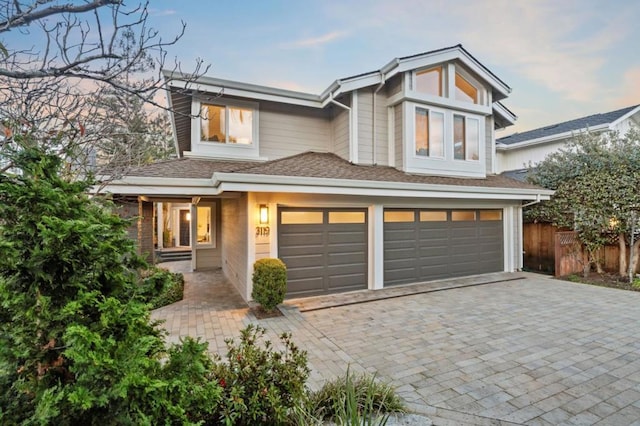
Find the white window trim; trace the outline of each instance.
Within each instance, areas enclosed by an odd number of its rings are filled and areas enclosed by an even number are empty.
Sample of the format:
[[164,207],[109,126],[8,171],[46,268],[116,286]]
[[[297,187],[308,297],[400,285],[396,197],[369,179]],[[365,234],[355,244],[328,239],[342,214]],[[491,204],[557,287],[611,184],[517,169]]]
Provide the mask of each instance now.
[[[405,102],[404,112],[405,116],[404,121],[404,142],[405,152],[403,156],[405,163],[404,171],[411,173],[426,173],[445,176],[486,177],[485,162],[486,135],[484,135],[485,117],[481,115],[457,110],[435,108],[427,104],[411,102]],[[415,116],[416,108],[422,108],[444,113],[444,158],[420,156],[415,154]],[[478,120],[479,141],[478,152],[478,160],[454,160],[453,125],[453,115],[461,115],[466,119],[471,118]]]
[[[464,151],[465,159],[456,159],[454,154],[453,160],[457,162],[471,162],[475,163],[480,161],[480,151],[483,147],[482,140],[482,132],[481,123],[483,124],[480,117],[475,116],[467,114],[463,112],[454,111],[452,114],[452,120],[451,124],[454,125],[453,116],[460,116],[464,118],[465,126],[465,153]],[[468,151],[466,148],[469,142],[469,134],[467,130],[469,127],[469,120],[475,120],[478,124],[478,159],[467,159]],[[452,126],[452,139],[455,133]],[[453,144],[453,138],[452,141]],[[454,149],[455,152],[455,146]]]
[[[423,159],[446,160],[447,134],[447,111],[443,109],[419,104],[413,104],[412,110],[413,114],[412,119],[413,117],[412,142],[412,149],[413,157],[417,159]],[[415,118],[417,113],[417,109],[421,109],[426,110],[430,113],[432,111],[443,115],[443,156],[428,155],[426,156],[417,154],[417,148],[415,134]],[[429,130],[431,130],[431,123],[429,120]],[[430,115],[428,115],[429,119],[430,121]]]
[[[193,119],[191,124],[192,154],[197,155],[209,156],[223,158],[259,158],[259,104],[255,102],[251,102],[225,99],[216,99],[211,101],[200,99],[194,99],[192,103],[192,115],[198,117]],[[223,142],[207,141],[201,140],[201,108],[203,104],[227,107],[238,107],[252,110],[252,144],[236,144]]]
[[[441,103],[448,106],[453,105],[459,105],[463,108],[463,104],[472,108],[481,108],[490,106],[488,92],[485,86],[481,83],[462,67],[449,63],[450,64],[433,65],[410,71],[409,87],[409,91],[415,98],[431,102]],[[427,93],[417,91],[417,82],[416,80],[418,72],[424,71],[441,66],[442,72],[442,85],[441,90],[443,95],[439,96]],[[474,103],[458,100],[455,97],[456,86],[455,85],[455,73],[460,74],[463,78],[473,85],[478,91],[478,102]]]
[[[218,232],[216,224],[216,202],[202,202],[196,206],[196,213],[198,207],[206,207],[210,208],[211,214],[210,243],[201,243],[197,242],[197,231],[195,232],[194,238],[196,243],[195,245],[197,249],[202,249],[217,248],[216,240],[217,242],[217,232]],[[199,219],[196,214],[196,225],[195,229],[197,230],[197,223]]]
[[[475,87],[478,91],[478,102],[473,105],[480,105],[485,106],[489,105],[488,103],[487,90],[481,83],[465,70],[462,67],[454,66],[452,82],[453,80],[453,88],[454,92],[449,96],[455,100],[455,73],[457,73]],[[461,102],[474,104],[473,103],[464,101],[457,101]]]

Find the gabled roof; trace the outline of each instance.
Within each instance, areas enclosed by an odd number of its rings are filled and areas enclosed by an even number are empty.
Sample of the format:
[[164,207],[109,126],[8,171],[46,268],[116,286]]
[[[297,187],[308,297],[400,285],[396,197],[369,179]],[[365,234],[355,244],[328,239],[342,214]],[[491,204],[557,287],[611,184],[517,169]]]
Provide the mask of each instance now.
[[624,117],[631,115],[640,110],[640,105],[635,105],[610,112],[595,114],[551,125],[520,133],[515,134],[497,139],[495,143],[507,146],[534,141],[544,142],[553,139],[558,139],[558,136],[570,136],[571,132],[588,129],[597,129],[603,127],[609,127]]
[[296,105],[312,108],[324,108],[340,95],[362,88],[381,84],[400,73],[446,62],[455,61],[462,64],[470,71],[490,86],[492,93],[493,109],[496,119],[495,123],[497,128],[505,127],[514,123],[516,116],[498,101],[507,97],[511,91],[510,87],[467,51],[461,44],[403,57],[395,58],[379,69],[372,71],[336,80],[320,94],[313,94],[236,81],[203,76],[194,79],[191,75],[167,70],[161,71],[169,88],[168,95],[169,106],[173,117],[172,122],[176,147],[179,156],[189,150],[191,134],[191,98],[194,92],[204,96],[208,94],[214,97],[221,95],[235,96],[265,101],[271,101]]

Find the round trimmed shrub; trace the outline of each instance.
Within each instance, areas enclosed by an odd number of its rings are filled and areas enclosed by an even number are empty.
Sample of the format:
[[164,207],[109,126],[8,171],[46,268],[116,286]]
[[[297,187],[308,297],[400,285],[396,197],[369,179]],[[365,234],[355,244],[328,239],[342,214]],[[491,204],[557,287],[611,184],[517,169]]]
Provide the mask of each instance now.
[[258,260],[254,264],[254,270],[252,278],[253,283],[252,298],[258,303],[267,311],[273,311],[279,304],[283,302],[286,294],[287,278],[285,265],[280,259],[274,258],[267,258]]

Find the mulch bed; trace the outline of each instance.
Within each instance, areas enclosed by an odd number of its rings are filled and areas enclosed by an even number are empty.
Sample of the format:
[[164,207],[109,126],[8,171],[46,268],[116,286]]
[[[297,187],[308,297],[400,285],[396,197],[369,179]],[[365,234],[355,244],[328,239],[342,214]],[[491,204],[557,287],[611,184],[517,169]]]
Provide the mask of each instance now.
[[640,286],[635,286],[628,282],[627,277],[620,277],[619,275],[604,273],[606,274],[599,274],[595,272],[591,272],[587,278],[585,278],[581,275],[573,275],[561,278],[568,281],[576,282],[604,287],[633,291],[640,291]]
[[280,311],[278,307],[271,311],[267,311],[262,308],[262,306],[255,306],[250,308],[250,310],[254,315],[257,319],[265,319],[279,317],[284,316],[284,314]]

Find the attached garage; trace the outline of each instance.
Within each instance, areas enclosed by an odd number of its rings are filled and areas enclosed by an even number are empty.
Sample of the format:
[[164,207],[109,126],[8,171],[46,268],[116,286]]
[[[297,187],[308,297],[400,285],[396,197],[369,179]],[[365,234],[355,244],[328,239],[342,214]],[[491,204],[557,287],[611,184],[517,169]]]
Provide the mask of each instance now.
[[287,265],[288,277],[287,297],[303,297],[363,289],[367,289],[368,251],[367,209],[332,209],[308,208],[278,208],[278,257]]
[[386,286],[500,271],[504,271],[504,238],[502,210],[482,210],[470,209],[448,210],[406,209],[384,209],[384,285]]

